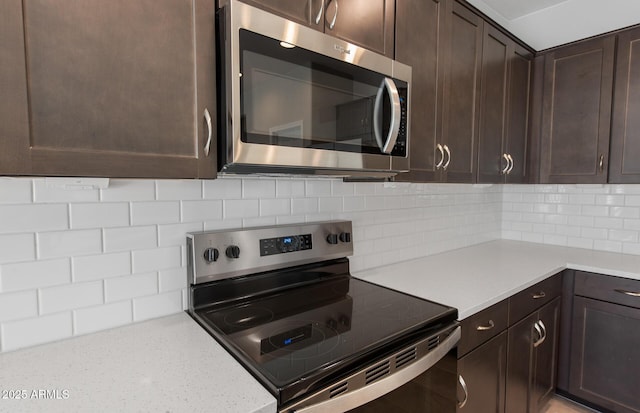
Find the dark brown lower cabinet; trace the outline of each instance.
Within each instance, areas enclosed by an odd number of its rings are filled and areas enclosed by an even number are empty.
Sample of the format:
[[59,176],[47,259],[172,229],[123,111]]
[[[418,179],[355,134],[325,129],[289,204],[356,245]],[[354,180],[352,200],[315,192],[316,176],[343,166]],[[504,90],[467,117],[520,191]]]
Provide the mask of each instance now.
[[458,360],[458,412],[483,413],[505,413],[505,384],[507,356],[507,332],[505,331],[500,334]]
[[634,308],[623,305],[576,296],[574,300],[571,349],[571,366],[569,376],[569,390],[572,395],[615,412],[623,413],[640,412],[640,308]]
[[506,413],[538,413],[555,391],[560,311],[560,298],[558,297],[512,326],[508,330],[508,352],[506,386]]

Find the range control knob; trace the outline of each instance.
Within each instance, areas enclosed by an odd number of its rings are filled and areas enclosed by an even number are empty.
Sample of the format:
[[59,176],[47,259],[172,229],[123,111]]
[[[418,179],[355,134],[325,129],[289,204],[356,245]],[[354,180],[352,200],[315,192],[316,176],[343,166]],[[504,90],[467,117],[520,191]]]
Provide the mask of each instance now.
[[219,256],[219,252],[218,249],[214,248],[207,248],[204,252],[204,258],[207,263],[211,263],[217,261]]
[[351,242],[351,233],[347,232],[344,232],[339,235],[340,242],[341,241],[347,243]]
[[327,237],[327,242],[330,244],[338,244],[338,235],[336,234],[329,234]]
[[240,249],[238,246],[232,245],[227,247],[225,253],[228,258],[236,259],[239,258],[240,253]]

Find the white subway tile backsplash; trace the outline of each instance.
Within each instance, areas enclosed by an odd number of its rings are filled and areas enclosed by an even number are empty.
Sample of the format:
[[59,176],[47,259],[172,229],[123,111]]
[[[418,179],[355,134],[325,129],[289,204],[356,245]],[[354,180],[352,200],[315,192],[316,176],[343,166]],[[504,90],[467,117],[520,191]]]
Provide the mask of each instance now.
[[292,209],[292,215],[303,215],[317,213],[318,211],[318,198],[299,198],[297,199],[292,199],[291,205]]
[[70,188],[66,189],[53,186],[57,180],[50,178],[45,179],[33,179],[34,201],[38,203],[59,203],[82,202],[97,202],[99,199],[99,190],[95,189],[86,189]]
[[637,243],[639,240],[639,234],[637,231],[623,230],[616,230],[610,229],[608,236],[610,240],[615,241],[628,242],[632,242]]
[[143,273],[147,272],[173,268],[181,266],[181,254],[180,247],[176,246],[172,246],[168,247],[134,251],[132,253],[133,273]]
[[259,217],[259,200],[255,199],[248,200],[226,200],[223,202],[224,208],[224,219],[230,219],[240,218]]
[[129,205],[126,203],[97,203],[93,204],[70,204],[71,229],[94,228],[119,227],[129,225]]
[[104,281],[105,297],[106,302],[111,302],[120,301],[137,297],[157,294],[158,290],[158,276],[156,272],[146,273],[147,274],[132,275],[121,277],[107,279]]
[[22,205],[0,205],[0,234],[7,233],[19,233],[62,230],[69,228],[68,213],[68,206],[64,204],[26,204]]
[[180,222],[180,202],[176,201],[166,201],[164,202],[136,202],[131,204],[131,225],[137,226],[140,225],[163,224],[176,223]]
[[32,180],[21,178],[10,178],[0,177],[0,204],[23,204],[32,202]]
[[159,272],[159,290],[161,293],[180,289],[187,288],[187,273],[186,268],[175,268],[177,269],[164,270]]
[[108,188],[100,190],[100,200],[104,202],[125,202],[148,201],[152,201],[156,199],[156,190],[155,181],[151,180],[130,180],[121,179],[117,180],[111,180]]
[[157,226],[135,226],[137,227],[109,228],[103,230],[104,246],[104,251],[108,252],[127,251],[139,249],[148,249],[158,246]]
[[108,278],[130,274],[131,272],[131,256],[130,252],[123,252],[119,253],[115,253],[95,255],[91,256],[75,257],[72,260],[72,273],[74,282],[81,282],[95,280],[100,280]]
[[71,282],[70,260],[67,258],[63,259],[37,261],[0,265],[0,292],[6,292],[32,289],[69,283]]
[[45,232],[37,234],[37,249],[39,259],[56,258],[60,257],[90,255],[102,252],[102,233],[100,229],[90,229],[88,230],[77,230],[49,232]]
[[275,180],[259,179],[243,179],[242,186],[243,198],[248,199],[255,199],[274,198],[276,195],[276,184]]
[[215,200],[211,201],[186,201],[182,202],[182,216],[181,218],[182,222],[200,222],[210,220],[219,220],[223,218],[223,208],[221,200]]
[[91,306],[103,303],[103,285],[102,281],[95,281],[93,282],[73,284],[55,287],[44,288],[39,291],[40,314],[44,314],[53,313],[85,307]]
[[75,334],[85,334],[99,331],[124,325],[132,322],[132,301],[122,301],[93,307],[76,310],[74,312],[74,330]]
[[290,199],[260,199],[260,216],[286,216],[291,214],[291,203]]
[[0,323],[8,321],[16,320],[30,317],[34,317],[38,315],[38,307],[37,290],[31,290],[12,293],[0,294]]
[[331,180],[306,180],[306,186],[305,193],[307,197],[322,197],[331,196]]
[[162,201],[173,201],[202,199],[202,181],[196,180],[158,180],[156,183],[156,199]]
[[133,300],[133,308],[134,322],[176,313],[182,311],[183,307],[182,298],[182,291],[174,291],[170,292],[146,297],[137,298]]
[[240,199],[242,196],[242,180],[234,177],[219,177],[218,179],[212,180],[207,180],[203,181],[203,195],[205,199]]
[[276,197],[281,198],[299,198],[305,196],[305,181],[301,180],[289,179],[280,179],[276,181]]
[[640,208],[632,207],[610,207],[610,216],[620,218],[633,218],[635,219],[640,218]]
[[35,234],[13,234],[11,235],[0,235],[0,264],[7,263],[34,260],[36,256],[35,251]]
[[158,225],[158,243],[160,247],[177,246],[181,246],[185,244],[186,240],[186,234],[189,232],[203,231],[204,227],[203,222],[191,222],[193,223],[181,224]]
[[319,198],[319,212],[324,213],[329,213],[342,212],[343,208],[343,198]]
[[67,312],[10,322],[0,324],[1,333],[0,336],[2,340],[1,345],[2,351],[8,351],[71,337],[72,335],[72,316],[70,312]]

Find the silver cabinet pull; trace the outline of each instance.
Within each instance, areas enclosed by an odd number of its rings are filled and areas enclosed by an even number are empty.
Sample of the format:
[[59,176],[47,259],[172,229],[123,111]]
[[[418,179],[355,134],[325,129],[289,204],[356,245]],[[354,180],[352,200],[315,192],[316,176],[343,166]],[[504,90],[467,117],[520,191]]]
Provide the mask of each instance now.
[[538,338],[533,344],[534,347],[537,347],[543,343],[546,337],[545,336],[540,325],[540,320],[534,324],[534,328],[538,334]]
[[337,0],[330,0],[328,4],[329,4],[333,1],[335,2],[335,12],[333,17],[328,27],[331,30],[333,30],[335,26],[337,20],[338,12],[338,6],[339,8],[338,0]]
[[207,108],[205,108],[204,111],[204,116],[206,123],[208,132],[208,136],[207,141],[204,147],[204,152],[206,157],[208,157],[210,152],[210,148],[212,140],[212,121],[211,116]]
[[512,171],[514,167],[514,162],[512,156],[509,154],[507,154],[508,162],[509,160],[510,165],[506,173],[506,174],[510,174]]
[[476,330],[479,331],[487,331],[493,329],[495,326],[493,320],[489,320],[487,325],[481,325],[476,327]]
[[451,161],[451,153],[447,145],[445,144],[443,147],[447,155],[447,160],[445,164],[444,163],[443,168],[445,171],[448,167]]
[[[324,8],[325,0],[320,0],[321,6],[315,19],[315,24],[317,25],[320,23],[323,12],[324,12]],[[314,0],[310,0],[311,2]]]
[[436,169],[440,169],[442,167],[445,157],[444,150],[442,145],[438,143],[436,147],[440,154],[441,155],[440,160],[436,165]]
[[541,299],[546,297],[546,293],[543,291],[539,291],[541,292],[535,293],[532,296],[533,299]]
[[619,293],[634,297],[640,297],[640,292],[637,292],[620,289],[613,290]]
[[599,158],[599,164],[598,162],[599,168],[600,173],[603,173],[604,171],[604,156],[602,153]]
[[465,381],[462,375],[458,375],[458,381],[460,384],[464,392],[464,398],[463,400],[458,402],[458,408],[463,408],[466,404],[468,400],[468,389]]
[[503,153],[502,157],[506,162],[506,163],[505,167],[501,170],[501,174],[506,175],[509,168],[509,159],[507,154],[505,153]]

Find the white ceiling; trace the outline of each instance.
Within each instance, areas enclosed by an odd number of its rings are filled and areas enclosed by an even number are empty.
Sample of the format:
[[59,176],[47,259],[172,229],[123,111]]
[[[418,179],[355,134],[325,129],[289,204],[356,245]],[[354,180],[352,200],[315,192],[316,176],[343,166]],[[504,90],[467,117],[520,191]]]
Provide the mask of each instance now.
[[480,0],[466,0],[530,46],[536,50],[541,50],[626,27],[640,23],[640,0]]

